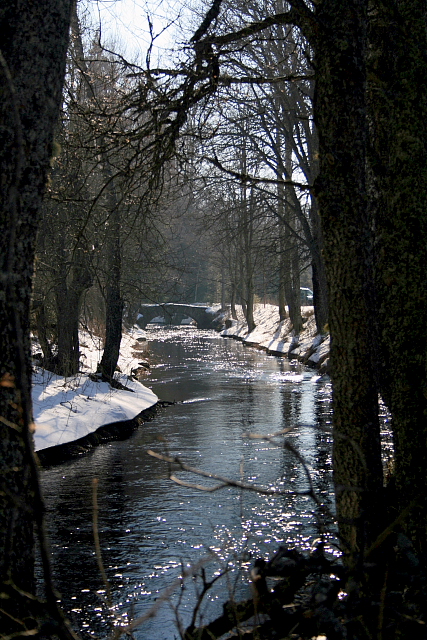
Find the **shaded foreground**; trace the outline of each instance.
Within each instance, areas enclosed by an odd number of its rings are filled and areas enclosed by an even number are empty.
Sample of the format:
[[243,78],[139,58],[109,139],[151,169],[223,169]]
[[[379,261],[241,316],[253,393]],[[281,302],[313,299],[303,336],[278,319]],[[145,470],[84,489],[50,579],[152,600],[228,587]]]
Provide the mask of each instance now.
[[[425,605],[427,593],[425,577],[408,538],[402,534],[389,531],[361,564],[357,571],[347,569],[339,562],[326,558],[321,541],[309,557],[294,549],[281,547],[269,562],[259,558],[255,563],[252,572],[253,598],[240,602],[227,601],[223,607],[223,614],[208,625],[187,628],[184,640],[211,640],[235,630],[226,637],[237,636],[248,640],[298,638],[309,639],[322,635],[331,640],[378,638],[385,639],[426,638],[426,624]],[[383,546],[380,562],[372,562],[373,558]]]

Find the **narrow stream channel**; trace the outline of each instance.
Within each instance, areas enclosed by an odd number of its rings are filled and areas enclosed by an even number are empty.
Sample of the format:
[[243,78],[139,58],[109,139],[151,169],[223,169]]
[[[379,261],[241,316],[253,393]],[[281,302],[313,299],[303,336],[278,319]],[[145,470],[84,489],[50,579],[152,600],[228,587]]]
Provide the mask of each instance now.
[[[247,434],[270,434],[292,427],[286,437],[303,457],[319,499],[329,508],[333,508],[330,479],[330,384],[328,378],[319,378],[314,371],[244,346],[239,342],[190,327],[171,328],[153,327],[148,330],[147,352],[151,362],[151,374],[144,381],[161,399],[178,403],[161,410],[153,421],[143,425],[129,440],[102,446],[83,458],[43,471],[42,478],[57,585],[76,628],[86,637],[107,637],[114,619],[124,622],[149,610],[166,588],[170,587],[184,568],[211,554],[215,557],[204,565],[207,577],[231,569],[210,591],[201,612],[205,623],[219,614],[231,590],[241,597],[249,596],[247,569],[257,556],[270,557],[281,543],[308,549],[319,534],[318,513],[311,497],[294,495],[309,488],[306,471],[293,453],[283,447],[283,437],[276,438],[277,447],[260,438],[250,439]],[[147,448],[177,456],[189,464],[228,477],[282,490],[285,494],[272,497],[228,487],[215,492],[202,492],[170,481],[167,464],[148,456]],[[190,622],[200,581],[188,580],[160,607],[158,613],[134,632],[136,640],[168,640],[179,637],[177,623],[185,627]],[[112,593],[112,607],[107,606],[105,590],[96,561],[92,531],[92,478],[98,478],[99,529],[104,563]],[[215,484],[209,480],[176,472],[182,480],[203,485]]]

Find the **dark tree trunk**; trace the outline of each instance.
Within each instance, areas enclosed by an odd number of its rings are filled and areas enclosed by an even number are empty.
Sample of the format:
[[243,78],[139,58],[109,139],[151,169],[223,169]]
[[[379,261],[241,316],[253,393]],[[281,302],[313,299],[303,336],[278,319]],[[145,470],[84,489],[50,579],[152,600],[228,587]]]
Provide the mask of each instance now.
[[50,371],[53,364],[53,351],[48,336],[47,328],[48,320],[46,313],[45,304],[44,300],[40,300],[36,302],[33,301],[33,311],[35,318],[37,334],[43,356],[43,366]]
[[300,291],[300,277],[299,266],[298,249],[295,243],[295,239],[289,230],[285,230],[286,235],[284,255],[285,260],[284,279],[284,286],[285,296],[289,311],[289,317],[291,321],[293,334],[298,337],[302,329],[302,325]]
[[74,254],[73,264],[68,274],[66,264],[61,265],[57,284],[55,288],[57,315],[58,349],[54,369],[57,374],[64,376],[73,376],[79,371],[79,326],[81,303],[84,292],[92,285],[93,279],[88,266],[85,252],[81,249],[77,249]]
[[[253,331],[256,325],[254,319],[254,298],[253,263],[253,190],[251,190],[249,199],[247,193],[248,185],[243,181],[241,185],[240,202],[240,207],[241,211],[240,216],[241,254],[241,277],[242,299],[242,307],[247,324],[249,333]],[[246,145],[247,141],[243,137],[243,145],[241,150],[240,167],[242,175],[245,175],[247,171],[247,156]]]
[[372,76],[370,87],[370,117],[372,138],[371,169],[374,177],[373,194],[375,206],[377,311],[378,325],[381,347],[379,361],[381,372],[381,393],[391,412],[395,449],[395,477],[397,493],[396,515],[413,502],[413,507],[403,525],[414,541],[419,552],[427,559],[427,392],[427,369],[426,364],[427,342],[426,320],[427,316],[427,215],[426,208],[427,176],[426,159],[427,137],[427,38],[426,33],[427,11],[425,2],[420,0],[405,0],[398,3],[376,3],[377,9],[372,18],[370,37],[370,61]]
[[354,562],[376,535],[380,517],[379,498],[382,488],[382,473],[378,417],[378,394],[371,358],[371,332],[367,292],[372,283],[368,248],[370,243],[365,180],[366,140],[366,79],[365,75],[367,0],[326,0],[315,6],[319,28],[315,44],[316,84],[314,110],[319,139],[320,173],[315,183],[323,229],[325,259],[329,285],[329,323],[331,335],[331,374],[333,382],[334,436],[333,462],[337,512],[340,531],[350,563]]
[[244,250],[242,246],[241,248],[239,258],[239,278],[238,285],[237,289],[238,299],[241,305],[243,314],[246,319],[247,315],[247,310],[246,297],[244,292],[245,290],[245,277],[244,268],[245,264],[244,259]]
[[[285,216],[287,221],[287,225],[285,230],[287,247],[285,249],[285,255],[288,256],[288,277],[285,282],[285,294],[288,305],[289,315],[292,325],[292,329],[294,336],[299,336],[303,326],[301,311],[300,282],[299,248],[296,231],[297,223],[290,206],[292,199],[297,200],[293,187],[287,187],[288,197],[285,201]],[[292,176],[292,146],[291,137],[293,132],[289,131],[286,136],[285,155],[285,175],[289,180]]]
[[285,281],[286,275],[285,245],[284,236],[284,230],[280,228],[279,233],[279,268],[278,272],[279,278],[278,293],[278,297],[279,317],[280,321],[284,321],[288,316],[286,306]]
[[230,299],[231,315],[232,319],[237,320],[236,301],[236,287],[234,283],[232,283],[231,286],[231,294]]
[[[277,207],[277,213],[279,228],[279,282],[278,297],[279,315],[280,321],[285,320],[288,316],[286,305],[287,298],[286,293],[286,280],[288,276],[288,272],[289,268],[287,254],[287,238],[285,212],[285,191],[283,183],[279,180],[277,188],[277,194],[278,198]],[[278,169],[277,174],[279,178],[285,178],[284,169],[281,157],[278,160]],[[277,138],[277,145],[280,150],[281,142],[279,136]]]
[[254,312],[255,298],[253,271],[254,271],[252,251],[253,252],[253,193],[248,201],[245,199],[243,204],[244,208],[244,238],[245,254],[244,252],[245,264],[244,268],[245,274],[245,296],[246,306],[245,315],[248,327],[248,331],[251,332],[255,329],[256,325],[254,318]]
[[106,286],[106,336],[103,354],[99,366],[99,370],[107,380],[112,380],[117,366],[122,336],[122,327],[124,303],[121,296],[121,255],[120,232],[121,219],[118,200],[114,187],[114,183],[110,180],[109,187],[109,199],[110,209],[109,226],[107,234],[107,263]]
[[246,319],[248,327],[248,331],[251,332],[256,328],[256,324],[254,318],[254,292],[253,283],[251,279],[247,284],[247,298],[246,315]]
[[224,262],[224,259],[222,259],[221,268],[221,311],[225,312],[227,308],[226,301],[226,270]]
[[[0,255],[2,276],[0,283],[0,445],[0,569],[1,591],[12,595],[9,599],[2,597],[0,627],[3,633],[22,631],[22,625],[13,623],[21,614],[11,583],[24,592],[34,593],[33,550],[33,523],[40,523],[43,512],[38,500],[37,475],[29,429],[31,419],[29,313],[35,242],[43,194],[50,162],[54,128],[59,112],[68,36],[71,0],[40,0],[36,2],[19,2],[15,0],[0,0],[0,39],[1,45],[0,68],[0,174],[2,178],[0,197]],[[23,597],[25,616],[30,616],[28,602]]]
[[322,251],[323,245],[323,241],[320,222],[320,218],[316,201],[314,199],[311,206],[311,214],[312,242],[309,248],[312,260],[311,264],[312,270],[313,294],[313,300],[316,324],[317,333],[325,333],[328,321],[328,304],[327,281],[325,265]]
[[[121,272],[122,268],[120,235],[121,223],[120,203],[117,193],[117,182],[114,176],[107,148],[108,148],[104,135],[100,135],[97,144],[99,148],[106,188],[106,195],[109,217],[106,238],[106,282],[105,289],[106,335],[103,355],[99,364],[98,369],[107,380],[112,381],[117,365],[122,335],[122,330],[124,303],[121,294]],[[84,73],[84,77],[89,96],[97,97],[97,87],[92,81],[85,59],[80,25],[77,13],[76,5],[74,5],[71,24],[74,41],[76,56]]]

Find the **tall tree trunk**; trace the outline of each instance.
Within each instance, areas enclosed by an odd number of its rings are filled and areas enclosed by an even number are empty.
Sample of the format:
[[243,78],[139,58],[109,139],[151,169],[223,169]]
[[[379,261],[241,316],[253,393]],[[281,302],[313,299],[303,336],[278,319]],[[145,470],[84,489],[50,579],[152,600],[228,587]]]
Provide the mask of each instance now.
[[249,332],[252,332],[256,326],[254,318],[255,293],[254,289],[253,266],[253,258],[252,254],[253,250],[253,193],[252,191],[249,203],[245,196],[243,205],[244,207],[244,240],[245,252],[244,256],[245,262],[245,288],[246,310],[245,314]]
[[[279,215],[279,262],[278,275],[279,279],[278,288],[278,296],[279,318],[281,322],[287,318],[285,286],[286,270],[285,247],[284,228],[283,230]],[[279,198],[278,209],[281,205],[281,202]]]
[[[241,237],[242,255],[242,259],[241,263],[242,267],[242,305],[248,328],[249,333],[253,331],[256,325],[254,319],[254,292],[253,273],[252,254],[253,248],[252,244],[253,236],[253,214],[252,210],[253,202],[253,190],[248,201],[247,192],[248,187],[245,181],[243,181],[240,190],[240,213],[241,227],[240,231]],[[242,175],[246,175],[247,168],[246,140],[244,137],[242,146],[240,162],[240,170]]]
[[224,256],[222,256],[221,259],[221,311],[225,312],[227,307],[226,306],[226,270],[224,260]]
[[291,274],[290,289],[287,296],[294,336],[298,336],[300,334],[303,327],[303,322],[301,313],[300,274],[300,270],[299,249],[294,238],[291,246],[290,257]]
[[[43,194],[49,168],[55,124],[59,113],[67,47],[71,0],[40,0],[36,2],[19,2],[15,0],[0,0],[0,7],[0,137],[0,174],[3,180],[0,195],[0,321],[2,329],[0,339],[0,569],[1,592],[10,596],[3,596],[0,615],[1,633],[18,635],[24,630],[19,620],[24,614],[30,626],[30,600],[25,598],[24,592],[34,593],[33,548],[33,526],[36,522],[40,531],[42,526],[43,510],[38,498],[37,471],[33,456],[30,430],[31,418],[31,369],[29,323],[29,313],[35,242]],[[56,594],[48,589],[47,596],[52,609],[56,608]]]
[[236,286],[234,282],[234,280],[231,284],[231,292],[230,299],[231,315],[232,319],[236,320],[238,319],[236,307]]
[[[328,290],[327,277],[324,259],[323,244],[323,236],[317,199],[310,193],[310,234],[305,234],[309,239],[308,246],[311,258],[312,279],[313,285],[313,301],[317,332],[321,334],[326,333],[329,312],[328,299]],[[313,184],[319,173],[318,146],[319,148],[317,129],[313,126],[313,131],[310,150],[310,168]]]
[[425,2],[420,0],[404,0],[398,3],[375,3],[376,11],[373,15],[370,36],[370,63],[371,67],[370,104],[372,131],[371,167],[374,178],[376,249],[377,318],[380,338],[381,392],[391,412],[395,449],[395,477],[397,493],[397,510],[401,512],[413,501],[413,507],[403,525],[414,541],[419,552],[427,559],[427,404],[427,333],[426,329],[427,307],[427,214],[426,210],[427,178],[426,156],[427,140],[427,37],[426,33],[427,11]]
[[323,254],[323,241],[320,218],[316,200],[313,197],[311,205],[311,221],[312,237],[313,241],[310,247],[312,275],[313,289],[313,300],[316,324],[317,333],[325,333],[328,320],[328,293],[326,272]]
[[[103,172],[106,183],[106,193],[109,215],[106,242],[107,265],[106,270],[106,304],[105,308],[106,316],[106,336],[103,355],[99,364],[98,369],[106,379],[111,381],[117,366],[122,336],[122,330],[124,303],[121,294],[121,247],[120,238],[121,224],[120,205],[117,193],[117,182],[114,176],[106,148],[105,136],[101,135],[97,142],[99,146]],[[85,59],[81,31],[76,5],[74,5],[71,23],[75,53],[82,71],[88,95],[97,98],[97,87],[92,81]]]
[[[288,197],[284,197],[285,235],[285,253],[287,264],[285,283],[285,294],[289,311],[289,315],[292,325],[293,335],[298,336],[302,329],[302,325],[300,291],[300,278],[298,248],[295,230],[295,220],[291,208],[291,199],[297,200],[292,186],[287,187]],[[292,132],[286,132],[285,141],[284,176],[287,180],[292,178]]]
[[285,188],[282,181],[285,176],[283,163],[281,155],[281,134],[278,128],[276,133],[277,161],[277,175],[278,179],[277,190],[277,214],[279,229],[279,286],[278,295],[279,317],[281,322],[287,318],[286,300],[287,302],[286,289],[286,281],[288,274],[288,261],[286,252],[287,250],[287,240],[285,210]]
[[51,345],[48,336],[47,328],[48,320],[46,313],[45,300],[43,299],[36,302],[33,300],[32,306],[34,315],[35,315],[37,335],[43,355],[43,366],[50,371],[53,366],[54,357]]
[[122,264],[121,253],[121,214],[116,182],[112,172],[112,168],[106,153],[103,153],[103,170],[107,183],[107,198],[109,214],[107,237],[107,257],[106,290],[106,335],[103,355],[99,366],[99,370],[107,380],[112,381],[118,363],[122,333],[124,303],[121,293]]
[[372,286],[371,265],[369,261],[370,228],[367,211],[365,172],[367,119],[366,115],[366,77],[365,73],[367,0],[327,0],[315,6],[319,29],[315,46],[315,67],[317,75],[314,110],[319,139],[320,173],[315,184],[323,228],[325,258],[329,284],[329,323],[331,334],[331,373],[333,384],[334,435],[333,462],[337,513],[340,531],[349,563],[355,563],[376,534],[381,512],[379,498],[382,488],[382,472],[378,415],[378,393],[371,358],[371,331],[367,290]]
[[295,238],[292,233],[291,229],[287,226],[284,231],[285,236],[283,256],[283,286],[286,300],[289,312],[289,317],[291,321],[293,334],[296,336],[300,334],[302,327],[300,292],[299,263],[297,249],[295,245]]
[[73,261],[69,274],[67,266],[64,261],[60,267],[55,288],[57,315],[58,349],[54,369],[57,374],[64,376],[73,376],[79,371],[79,323],[82,295],[93,284],[93,278],[87,263],[87,257],[83,249],[77,249],[74,253]]
[[110,182],[110,192],[109,196],[110,208],[109,227],[107,235],[107,263],[106,286],[106,336],[103,354],[99,366],[99,370],[108,381],[112,379],[117,366],[122,336],[122,327],[124,303],[121,294],[121,252],[120,237],[121,219],[118,200],[114,190],[114,185]]
[[[295,230],[295,217],[292,212],[291,201],[297,207],[301,206],[291,185],[286,188],[282,181],[292,179],[292,137],[293,131],[283,131],[282,127],[278,126],[276,132],[276,174],[278,179],[277,190],[277,215],[279,228],[279,317],[282,322],[287,316],[285,303],[287,303],[289,315],[295,335],[299,335],[302,328],[300,293],[300,280],[298,246],[298,242]],[[280,94],[276,100],[278,115],[283,116],[286,105],[282,105],[282,98]],[[284,158],[282,155],[284,142]]]

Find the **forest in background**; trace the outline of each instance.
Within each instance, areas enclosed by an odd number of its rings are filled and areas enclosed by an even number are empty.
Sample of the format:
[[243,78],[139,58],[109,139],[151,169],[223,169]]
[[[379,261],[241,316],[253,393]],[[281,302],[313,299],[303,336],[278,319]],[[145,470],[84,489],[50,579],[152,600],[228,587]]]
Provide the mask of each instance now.
[[[279,304],[282,319],[289,311],[297,335],[302,327],[300,307],[300,284],[312,286],[313,271],[319,331],[327,322],[326,291],[317,206],[306,186],[315,180],[317,144],[312,115],[313,71],[305,53],[308,44],[292,30],[274,26],[266,36],[273,44],[266,49],[263,42],[229,52],[226,78],[212,100],[207,97],[187,113],[170,158],[162,164],[155,147],[162,112],[175,92],[178,98],[188,62],[181,54],[181,70],[151,69],[151,50],[156,40],[154,32],[144,65],[128,62],[112,43],[101,40],[102,25],[90,24],[91,14],[80,2],[73,10],[61,115],[55,136],[55,149],[36,250],[33,304],[33,319],[43,353],[45,367],[63,375],[75,374],[79,367],[78,328],[81,321],[106,338],[108,350],[101,367],[107,377],[114,372],[121,323],[134,323],[141,302],[201,302],[230,304],[235,317],[235,304],[243,304],[249,327],[254,326],[253,309],[255,301]],[[245,3],[230,13],[230,25],[261,16],[262,7]]]

